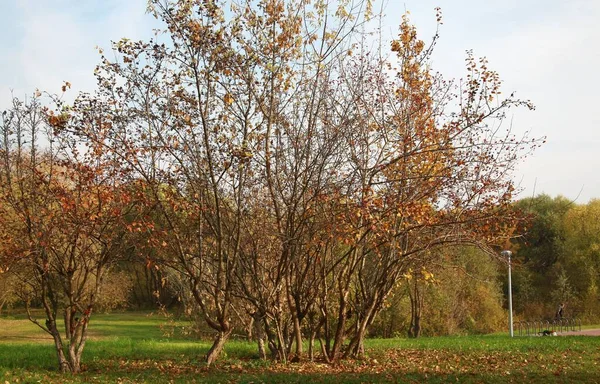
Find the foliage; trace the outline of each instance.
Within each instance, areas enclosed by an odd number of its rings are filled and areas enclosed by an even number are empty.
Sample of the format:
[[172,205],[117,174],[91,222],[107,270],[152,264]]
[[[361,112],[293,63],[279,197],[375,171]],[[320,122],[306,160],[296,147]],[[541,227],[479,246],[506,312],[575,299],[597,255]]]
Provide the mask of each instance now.
[[566,317],[578,317],[586,321],[595,321],[600,313],[597,276],[600,270],[598,263],[598,200],[593,200],[585,204],[577,204],[562,197],[552,198],[543,194],[539,197],[524,199],[515,204],[530,215],[530,225],[522,230],[523,236],[516,241],[516,260],[514,286],[514,293],[517,312],[525,319],[553,317],[559,304],[564,302]]
[[[393,297],[379,319],[371,329],[371,336],[390,337],[401,335],[418,336],[410,332],[411,310],[410,295],[414,296],[415,285],[421,294],[422,306],[420,314],[421,332],[424,336],[489,333],[495,332],[505,328],[507,315],[502,306],[502,294],[498,279],[498,269],[496,263],[490,263],[490,256],[473,247],[461,247],[453,249],[439,249],[445,256],[435,259],[443,263],[429,266],[427,272],[418,271],[406,276],[405,280],[395,288]],[[414,290],[409,296],[408,290]]]
[[541,195],[534,198],[526,198],[521,200],[516,203],[516,208],[520,209],[525,213],[530,215],[531,219],[524,227],[519,229],[519,233],[525,235],[518,241],[519,246],[518,251],[521,262],[528,264],[540,271],[547,272],[558,259],[560,254],[563,250],[564,234],[562,227],[565,216],[573,206],[572,202],[563,197],[552,198],[547,195]]
[[131,303],[131,296],[132,288],[134,283],[130,276],[124,271],[110,271],[103,279],[101,288],[100,289],[101,292],[96,303],[98,311],[108,312],[115,309],[125,309],[129,307]]

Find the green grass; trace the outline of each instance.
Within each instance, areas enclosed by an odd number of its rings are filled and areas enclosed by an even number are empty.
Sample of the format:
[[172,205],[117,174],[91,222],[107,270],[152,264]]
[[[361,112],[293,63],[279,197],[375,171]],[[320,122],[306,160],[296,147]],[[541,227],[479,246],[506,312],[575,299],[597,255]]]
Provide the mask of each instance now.
[[94,316],[90,325],[92,335],[84,353],[84,372],[78,375],[60,375],[56,370],[55,353],[50,338],[19,314],[0,319],[0,383],[32,382],[71,383],[238,383],[363,383],[380,382],[403,383],[443,383],[452,382],[485,383],[529,382],[538,383],[591,383],[600,382],[598,371],[600,360],[600,338],[579,336],[567,337],[518,337],[512,339],[504,335],[446,337],[411,339],[371,339],[366,342],[367,356],[361,360],[347,360],[336,366],[319,363],[297,363],[285,365],[258,360],[255,344],[237,340],[227,343],[224,357],[214,367],[205,367],[203,356],[210,346],[210,342],[187,339],[181,335],[171,338],[165,338],[161,329],[166,320],[161,316],[138,312],[128,312]]

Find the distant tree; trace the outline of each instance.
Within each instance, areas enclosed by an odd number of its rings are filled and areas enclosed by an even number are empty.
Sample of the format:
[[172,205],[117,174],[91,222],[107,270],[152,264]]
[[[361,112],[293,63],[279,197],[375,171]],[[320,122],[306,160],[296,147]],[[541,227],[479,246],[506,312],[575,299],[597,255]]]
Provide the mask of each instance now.
[[2,272],[0,272],[0,315],[5,308],[10,308],[12,304],[16,303],[18,300],[18,296],[17,292],[18,286],[18,282],[8,268],[2,268]]
[[503,300],[501,286],[498,282],[498,264],[490,261],[490,255],[473,246],[438,248],[435,252],[440,254],[434,258],[432,263],[425,264],[428,269],[414,269],[405,275],[405,281],[400,282],[395,289],[392,300],[383,311],[382,318],[374,324],[371,335],[387,337],[406,334],[410,337],[446,335],[473,333],[487,333],[500,330],[506,323],[506,313],[502,306]]
[[569,212],[576,206],[572,201],[560,196],[553,198],[547,195],[541,195],[536,197],[522,199],[515,203],[515,207],[522,212],[527,219],[520,224],[516,231],[520,235],[513,240],[516,251],[513,258],[513,293],[515,298],[514,302],[516,310],[522,313],[525,318],[543,318],[552,316],[558,303],[549,293],[555,291],[561,262],[567,249],[565,246],[566,236],[564,228],[565,219]]
[[576,313],[591,320],[600,314],[600,296],[597,291],[600,284],[600,200],[592,200],[586,204],[578,205],[569,210],[564,216],[563,225],[564,246],[563,251],[557,263],[559,267],[556,272],[557,276],[557,288],[566,284],[558,284],[567,278],[570,292],[565,288],[560,288],[560,292],[568,292],[575,297],[563,298],[564,302],[571,305],[566,308],[571,314]]
[[522,235],[517,240],[518,248],[518,259],[522,262],[529,265],[534,269],[547,272],[559,258],[564,248],[564,236],[563,225],[564,217],[575,204],[562,196],[553,198],[547,195],[541,195],[536,197],[521,199],[514,205],[530,218],[517,231]]

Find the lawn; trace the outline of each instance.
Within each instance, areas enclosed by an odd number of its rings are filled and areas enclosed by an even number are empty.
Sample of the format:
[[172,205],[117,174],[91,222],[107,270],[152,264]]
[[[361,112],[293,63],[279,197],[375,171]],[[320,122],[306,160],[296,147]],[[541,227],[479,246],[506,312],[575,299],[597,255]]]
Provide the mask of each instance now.
[[50,339],[22,316],[0,318],[0,383],[40,382],[45,383],[238,383],[360,383],[381,382],[404,383],[440,383],[455,382],[478,383],[548,383],[599,382],[600,338],[580,336],[564,337],[524,337],[511,339],[504,335],[446,337],[411,339],[373,339],[367,341],[367,356],[361,360],[348,360],[334,367],[320,362],[284,364],[257,360],[256,345],[242,341],[232,341],[226,347],[226,355],[214,366],[209,368],[201,361],[210,346],[208,342],[190,340],[180,336],[166,338],[161,329],[166,319],[159,315],[136,312],[94,316],[90,327],[92,334],[84,353],[84,372],[78,375],[61,376],[56,370],[53,347]]

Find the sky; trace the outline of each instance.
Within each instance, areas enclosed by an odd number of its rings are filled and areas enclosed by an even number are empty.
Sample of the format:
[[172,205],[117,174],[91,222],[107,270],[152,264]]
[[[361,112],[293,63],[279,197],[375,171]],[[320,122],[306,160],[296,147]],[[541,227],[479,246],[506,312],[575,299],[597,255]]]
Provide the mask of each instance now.
[[[490,68],[497,71],[503,81],[502,92],[507,95],[513,92],[520,98],[532,100],[536,107],[535,111],[518,110],[511,113],[513,132],[519,136],[530,131],[530,136],[547,138],[547,142],[516,168],[514,178],[521,191],[519,197],[527,197],[543,193],[553,196],[561,195],[583,204],[594,198],[600,198],[600,112],[600,52],[600,0],[386,0],[384,33],[394,37],[403,14],[408,10],[421,38],[427,41],[434,33],[436,27],[434,7],[442,7],[443,20],[432,66],[447,78],[459,78],[464,75],[465,52],[471,48],[475,55],[488,57]],[[74,91],[92,91],[96,83],[92,73],[99,58],[96,47],[110,48],[110,41],[126,37],[133,40],[150,38],[158,24],[146,11],[147,0],[0,0],[0,110],[7,108],[12,95],[23,98],[38,89],[57,94],[64,81],[70,81]],[[382,0],[373,0],[378,9]]]

